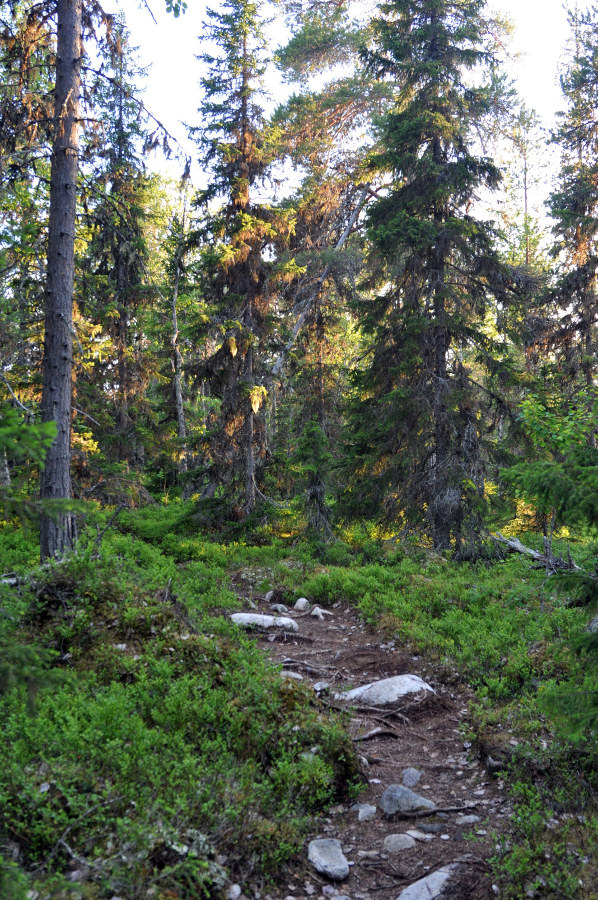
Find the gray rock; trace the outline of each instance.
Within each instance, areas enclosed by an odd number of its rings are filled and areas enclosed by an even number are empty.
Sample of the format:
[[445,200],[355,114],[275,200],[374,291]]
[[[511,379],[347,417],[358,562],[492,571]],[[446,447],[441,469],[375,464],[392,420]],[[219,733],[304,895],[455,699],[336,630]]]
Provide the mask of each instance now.
[[310,614],[312,617],[316,618],[322,622],[325,618],[323,611],[318,607],[314,607]]
[[382,706],[393,703],[405,695],[427,691],[434,693],[433,689],[419,677],[411,674],[405,674],[365,685],[346,692],[334,695],[336,699],[352,702],[358,700],[366,704],[374,706]]
[[299,681],[303,681],[303,675],[299,673],[289,670],[285,670],[281,672],[282,677],[283,677]]
[[314,690],[318,693],[322,693],[328,691],[330,687],[329,683],[324,681],[320,681],[313,685]]
[[592,633],[594,633],[598,632],[598,616],[596,616],[589,624],[587,627],[587,630]]
[[358,821],[361,822],[368,821],[375,817],[377,810],[376,806],[370,804],[364,803],[358,803],[353,806],[352,809],[358,812]]
[[396,900],[433,900],[441,895],[444,888],[450,878],[452,871],[457,867],[454,865],[448,865],[423,878],[412,884],[401,892]]
[[403,770],[403,776],[402,781],[403,785],[409,788],[415,787],[420,781],[422,777],[422,773],[413,767],[409,767]]
[[349,873],[349,864],[343,853],[340,841],[333,839],[318,839],[310,842],[308,849],[308,860],[313,865],[317,872],[325,876],[334,881],[339,881],[345,879]]
[[271,603],[275,595],[275,590],[271,590],[266,593],[264,600],[268,603]]
[[390,854],[395,854],[409,850],[416,846],[416,842],[414,838],[407,834],[390,834],[385,839],[383,845],[385,851]]
[[250,613],[234,613],[230,617],[234,624],[244,628],[256,628],[269,629],[273,628],[297,632],[299,628],[298,624],[293,620],[287,617],[276,617],[267,615]]
[[241,896],[242,892],[241,887],[237,884],[233,884],[229,889],[227,893],[227,900],[238,900]]
[[437,823],[419,823],[418,826],[418,830],[425,834],[441,834],[446,831],[445,826]]
[[382,810],[386,815],[391,816],[401,813],[412,812],[423,809],[432,810],[436,808],[434,803],[430,800],[419,795],[403,785],[397,785],[395,784],[388,787],[383,793],[380,802],[380,806]]
[[288,608],[285,604],[279,603],[273,603],[270,607],[273,611],[281,615],[288,613]]
[[472,825],[477,823],[480,821],[480,817],[472,814],[473,815],[461,815],[457,816],[456,821],[456,825]]
[[304,597],[298,599],[294,605],[294,608],[296,611],[303,612],[308,610],[310,606],[309,601]]

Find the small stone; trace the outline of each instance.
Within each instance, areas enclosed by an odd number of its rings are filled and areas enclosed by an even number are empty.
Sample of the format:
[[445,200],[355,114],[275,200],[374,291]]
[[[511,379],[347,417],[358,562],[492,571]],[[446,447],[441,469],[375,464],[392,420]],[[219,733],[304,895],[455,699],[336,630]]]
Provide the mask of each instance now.
[[275,603],[270,606],[272,610],[280,615],[284,615],[288,612],[288,608],[285,604],[279,603]]
[[321,681],[314,684],[313,687],[316,693],[324,693],[330,689],[329,682]]
[[298,624],[293,620],[287,617],[276,617],[267,615],[248,613],[235,613],[230,616],[232,622],[237,625],[244,628],[258,628],[269,629],[273,628],[297,632],[299,628]]
[[266,593],[264,600],[268,603],[271,603],[275,596],[275,590],[271,590]]
[[39,790],[40,793],[45,793],[49,791],[51,786],[49,782],[44,782],[44,783],[40,785]]
[[403,776],[402,781],[403,785],[409,788],[414,788],[420,781],[423,774],[413,767],[409,767],[403,770]]
[[334,881],[339,881],[345,879],[349,873],[349,864],[343,853],[340,841],[333,839],[317,839],[310,842],[308,848],[308,860],[313,865],[317,872]]
[[311,882],[306,882],[304,885],[304,889],[306,894],[310,896],[314,894],[315,894],[316,890]]
[[289,670],[285,670],[281,672],[282,677],[283,677],[299,681],[303,681],[303,675],[299,673]]
[[426,809],[431,810],[435,809],[435,805],[432,801],[417,794],[403,785],[390,785],[383,793],[380,802],[380,806],[383,812],[388,816],[392,816],[400,813],[413,812],[422,809]]
[[384,850],[390,854],[394,854],[406,851],[412,849],[417,844],[414,838],[407,834],[391,834],[386,837],[383,844]]
[[310,614],[312,617],[316,618],[321,621],[323,621],[325,617],[323,612],[322,611],[319,607],[314,607]]
[[434,823],[422,823],[418,825],[418,830],[425,834],[438,834],[444,831],[444,826],[440,824]]
[[360,803],[354,805],[351,809],[358,811],[358,821],[363,822],[368,821],[375,817],[377,810],[376,806],[369,804],[364,804]]
[[298,599],[294,605],[294,608],[296,611],[303,612],[308,610],[310,606],[309,601],[303,597]]
[[448,865],[419,880],[403,890],[396,900],[433,900],[440,896],[456,865]]
[[480,821],[480,817],[475,815],[459,815],[456,819],[456,825],[472,825],[477,823]]
[[239,900],[242,892],[241,887],[237,884],[233,884],[229,889],[227,893],[227,900]]
[[114,645],[115,649],[121,651],[126,651],[127,649],[127,644],[125,643],[121,643]]
[[380,857],[378,851],[359,850],[357,854],[359,858],[364,860],[371,859],[376,859]]
[[424,834],[420,831],[415,829],[410,829],[405,833],[416,841],[423,842],[428,842],[434,839],[433,835],[429,835]]

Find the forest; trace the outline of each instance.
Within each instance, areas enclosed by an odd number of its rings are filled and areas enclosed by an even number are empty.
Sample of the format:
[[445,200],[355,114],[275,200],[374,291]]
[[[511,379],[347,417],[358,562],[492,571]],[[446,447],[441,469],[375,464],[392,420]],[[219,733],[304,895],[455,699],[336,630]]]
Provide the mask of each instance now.
[[[193,900],[468,898],[596,898],[598,886],[598,7],[570,3],[557,124],[548,132],[509,77],[512,25],[481,0],[277,0],[213,0],[196,46],[200,107],[188,109],[191,159],[144,100],[145,70],[123,12],[109,12],[96,0],[0,1],[0,900]],[[422,769],[439,797],[404,815],[387,809],[385,779],[398,760]],[[351,706],[340,692],[364,683],[370,677],[423,676],[423,694],[386,708]],[[351,859],[343,876],[324,874],[312,857],[313,837],[336,835]],[[185,2],[166,0],[166,10],[185,28]],[[239,628],[239,613],[259,616],[258,629]],[[464,800],[456,789],[465,769],[472,774]],[[431,782],[446,757],[446,781]],[[170,159],[168,177],[152,162]],[[272,22],[285,43],[272,44]]]

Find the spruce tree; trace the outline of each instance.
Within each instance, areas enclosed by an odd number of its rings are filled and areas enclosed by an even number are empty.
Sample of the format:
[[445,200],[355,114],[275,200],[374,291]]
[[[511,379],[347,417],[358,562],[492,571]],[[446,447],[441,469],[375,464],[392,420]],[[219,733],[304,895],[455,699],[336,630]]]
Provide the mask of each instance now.
[[205,216],[199,236],[203,263],[202,282],[203,294],[212,314],[203,335],[206,358],[196,369],[197,379],[208,384],[211,395],[220,401],[220,414],[212,418],[210,434],[204,447],[207,475],[203,490],[204,496],[213,496],[219,487],[226,487],[231,507],[239,517],[252,513],[259,497],[267,451],[263,400],[266,395],[262,362],[263,346],[267,336],[272,299],[270,279],[272,247],[290,227],[289,217],[278,216],[271,208],[255,199],[255,193],[266,173],[274,153],[265,123],[262,101],[267,60],[263,5],[249,0],[228,0],[220,10],[208,10],[208,35],[216,49],[200,57],[209,69],[202,82],[204,98],[200,112],[205,125],[192,130],[199,144],[201,160],[210,171],[210,185],[198,198],[197,204]]
[[557,319],[549,320],[540,338],[543,343],[556,351],[562,373],[570,383],[580,377],[587,387],[591,385],[596,372],[596,355],[598,348],[597,311],[598,229],[598,160],[596,154],[598,139],[598,124],[595,113],[598,102],[598,9],[594,5],[586,12],[569,12],[569,21],[572,33],[572,55],[560,82],[568,108],[559,115],[559,124],[552,137],[561,150],[561,165],[556,188],[550,197],[549,208],[555,223],[554,228],[555,240],[554,254],[562,263],[561,280],[549,300],[553,310],[555,305],[561,309]]
[[372,25],[372,43],[363,56],[371,71],[394,86],[395,104],[381,119],[369,166],[372,177],[390,178],[392,184],[368,209],[368,232],[371,243],[369,297],[360,304],[359,312],[367,343],[367,364],[356,376],[356,396],[351,416],[353,483],[347,499],[349,508],[363,512],[383,512],[391,521],[423,525],[438,550],[447,549],[454,543],[462,555],[468,553],[467,541],[476,543],[484,488],[484,461],[479,380],[503,350],[492,343],[484,321],[491,302],[505,301],[505,278],[493,246],[493,233],[488,224],[475,218],[471,206],[480,190],[496,188],[501,176],[492,161],[476,153],[476,133],[492,115],[498,85],[493,75],[495,60],[487,44],[489,22],[483,15],[484,0],[394,0],[383,5]]

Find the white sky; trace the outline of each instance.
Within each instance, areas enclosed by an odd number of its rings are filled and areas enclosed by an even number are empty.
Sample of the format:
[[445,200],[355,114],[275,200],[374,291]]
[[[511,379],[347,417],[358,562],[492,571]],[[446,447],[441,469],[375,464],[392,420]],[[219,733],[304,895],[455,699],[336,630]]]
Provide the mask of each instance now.
[[[138,45],[141,65],[151,65],[145,97],[146,105],[171,133],[179,139],[192,156],[194,146],[188,143],[182,121],[198,124],[199,85],[200,71],[195,55],[201,51],[200,35],[205,14],[206,0],[188,0],[188,11],[178,19],[166,13],[164,0],[147,0],[158,23],[153,22],[146,8],[137,6],[137,0],[119,0],[126,13],[134,45]],[[561,0],[490,0],[490,8],[511,18],[515,26],[512,49],[521,56],[509,66],[509,73],[516,78],[520,96],[527,106],[537,111],[548,128],[552,123],[554,113],[562,104],[558,82],[558,66],[568,34],[566,15]],[[273,33],[273,44],[278,44],[277,36]],[[217,0],[208,0],[209,5],[216,5]]]

